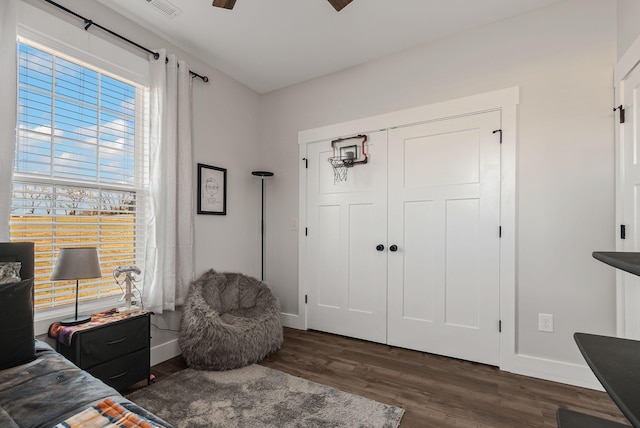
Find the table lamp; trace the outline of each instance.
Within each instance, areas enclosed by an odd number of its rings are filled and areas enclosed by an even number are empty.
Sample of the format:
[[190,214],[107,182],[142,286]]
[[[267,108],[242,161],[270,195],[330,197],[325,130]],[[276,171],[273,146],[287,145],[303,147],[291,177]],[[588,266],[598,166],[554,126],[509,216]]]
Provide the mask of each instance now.
[[61,248],[59,252],[51,278],[52,281],[69,280],[76,280],[75,313],[75,317],[62,320],[60,324],[64,326],[70,326],[82,324],[91,320],[91,316],[78,316],[79,284],[79,279],[101,278],[101,273],[100,264],[98,258],[96,247],[73,247],[71,248]]

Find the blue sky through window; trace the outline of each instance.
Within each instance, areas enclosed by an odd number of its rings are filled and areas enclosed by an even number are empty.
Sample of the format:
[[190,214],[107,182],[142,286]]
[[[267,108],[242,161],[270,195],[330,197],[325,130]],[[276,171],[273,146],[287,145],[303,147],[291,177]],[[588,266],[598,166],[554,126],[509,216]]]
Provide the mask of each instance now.
[[[146,108],[142,89],[85,64],[49,50],[18,42],[18,118],[10,226],[11,240],[36,242],[36,257],[41,261],[36,268],[35,309],[55,307],[69,303],[68,283],[49,281],[55,250],[62,246],[91,245],[98,248],[103,269],[110,269],[119,265],[140,265],[139,245],[145,242],[144,214],[147,203],[143,165],[148,165],[147,150],[140,135],[136,135],[136,128],[142,129],[135,119],[143,116]],[[85,284],[80,299],[87,300],[120,294],[120,290],[102,271],[104,278]]]
[[15,170],[19,173],[41,175],[49,177],[115,185],[135,186],[135,129],[136,87],[81,65],[28,45],[19,43],[19,94],[18,135]]

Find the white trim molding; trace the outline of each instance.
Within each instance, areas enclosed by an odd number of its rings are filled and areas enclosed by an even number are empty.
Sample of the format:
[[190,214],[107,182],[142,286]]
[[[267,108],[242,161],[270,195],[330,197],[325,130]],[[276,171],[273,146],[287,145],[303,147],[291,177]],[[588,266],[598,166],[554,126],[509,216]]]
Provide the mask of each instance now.
[[150,364],[152,366],[168,360],[177,356],[182,353],[180,348],[178,344],[178,339],[176,338],[171,340],[170,340],[151,347]]
[[583,365],[564,362],[537,357],[520,354],[514,354],[508,367],[501,366],[500,369],[506,371],[521,375],[587,388],[602,391],[604,390],[600,383],[587,365]]
[[614,82],[616,85],[627,77],[627,76],[640,62],[640,37],[638,37],[620,59],[614,68]]
[[303,318],[299,315],[286,313],[281,313],[281,322],[284,327],[288,327],[301,330],[306,330],[306,323]]

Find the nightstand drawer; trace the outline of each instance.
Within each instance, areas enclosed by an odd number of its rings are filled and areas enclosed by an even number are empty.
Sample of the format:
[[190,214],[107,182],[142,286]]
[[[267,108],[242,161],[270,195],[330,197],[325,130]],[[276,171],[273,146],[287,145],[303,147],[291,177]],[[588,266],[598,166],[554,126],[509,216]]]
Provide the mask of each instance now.
[[116,323],[110,324],[83,332],[81,336],[80,355],[81,368],[89,368],[94,366],[114,359],[137,350],[144,349],[148,354],[149,340],[149,321],[147,316]]
[[100,324],[80,329],[74,332],[70,345],[57,340],[57,350],[80,368],[87,371],[116,389],[121,390],[143,379],[149,379],[150,373],[150,312],[144,312],[140,314],[134,314]]
[[148,349],[143,349],[133,353],[120,357],[86,370],[92,375],[102,380],[103,382],[119,391],[123,391],[127,387],[143,379],[148,379],[150,372],[150,365]]

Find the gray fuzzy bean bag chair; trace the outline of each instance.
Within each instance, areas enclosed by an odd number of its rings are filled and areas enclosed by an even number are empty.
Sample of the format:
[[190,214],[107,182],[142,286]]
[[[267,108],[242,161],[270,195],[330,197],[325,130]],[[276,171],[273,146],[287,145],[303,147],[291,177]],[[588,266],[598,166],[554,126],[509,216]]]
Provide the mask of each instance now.
[[195,369],[214,370],[226,370],[242,367],[259,361],[280,348],[283,342],[283,333],[280,317],[279,303],[266,284],[254,278],[237,273],[220,273],[210,270],[192,283],[184,306],[179,337],[179,343],[183,356],[190,367]]

